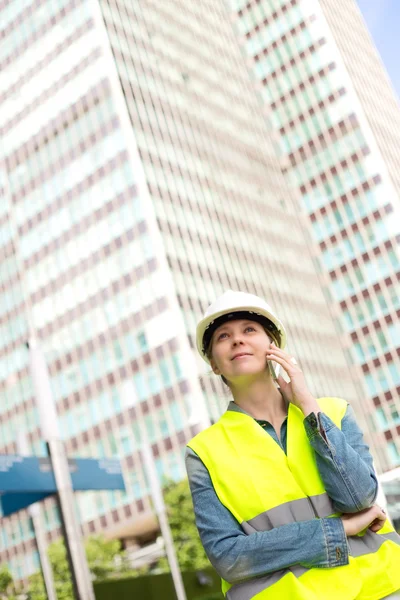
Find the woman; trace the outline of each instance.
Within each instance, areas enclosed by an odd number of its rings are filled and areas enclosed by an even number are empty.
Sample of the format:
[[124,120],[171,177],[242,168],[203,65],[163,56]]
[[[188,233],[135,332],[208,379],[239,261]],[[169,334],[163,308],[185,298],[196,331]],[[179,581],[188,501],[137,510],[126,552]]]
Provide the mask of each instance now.
[[[285,352],[286,336],[283,325],[263,299],[250,294],[228,291],[210,306],[197,328],[197,346],[201,355],[230,388],[233,399],[219,421],[193,438],[188,445],[186,462],[198,530],[207,555],[222,579],[222,588],[227,600],[273,599],[308,600],[372,600],[400,596],[400,539],[381,508],[373,503],[377,494],[377,480],[368,449],[348,403],[339,398],[314,398],[295,359]],[[271,360],[288,374],[289,384],[280,376],[276,377]]]

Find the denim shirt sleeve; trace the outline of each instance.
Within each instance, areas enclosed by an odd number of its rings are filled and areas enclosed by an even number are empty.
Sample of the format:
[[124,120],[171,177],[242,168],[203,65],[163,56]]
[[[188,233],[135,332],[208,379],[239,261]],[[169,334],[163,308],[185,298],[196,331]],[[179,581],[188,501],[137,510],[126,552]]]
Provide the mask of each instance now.
[[373,460],[368,447],[363,438],[363,434],[356,421],[353,409],[349,405],[339,430],[328,416],[321,412],[316,416],[313,412],[304,419],[304,425],[310,442],[315,452],[318,469],[328,494],[338,512],[349,513],[355,513],[371,506],[375,501],[378,491],[378,484],[373,465]]
[[347,540],[342,522],[339,518],[330,518],[316,519],[284,525],[266,532],[257,532],[247,535],[233,515],[220,501],[215,491],[208,471],[201,459],[188,447],[186,454],[186,466],[193,501],[196,523],[204,549],[211,563],[222,578],[232,584],[298,564],[307,567],[327,568],[349,564]]

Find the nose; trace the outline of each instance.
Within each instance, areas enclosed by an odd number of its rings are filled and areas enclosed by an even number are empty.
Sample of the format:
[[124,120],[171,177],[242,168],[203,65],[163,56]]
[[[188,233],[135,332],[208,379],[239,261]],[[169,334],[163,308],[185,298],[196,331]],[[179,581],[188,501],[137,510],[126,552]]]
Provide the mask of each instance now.
[[234,347],[238,345],[243,343],[242,341],[241,334],[239,333],[237,333],[232,336],[232,346]]

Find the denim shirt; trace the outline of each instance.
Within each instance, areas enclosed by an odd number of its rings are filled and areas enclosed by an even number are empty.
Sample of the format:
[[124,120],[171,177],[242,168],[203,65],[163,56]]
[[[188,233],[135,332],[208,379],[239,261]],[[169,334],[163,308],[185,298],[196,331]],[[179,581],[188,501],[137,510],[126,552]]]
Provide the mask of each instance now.
[[[307,567],[328,568],[348,564],[349,560],[347,538],[340,518],[320,518],[287,524],[268,531],[257,532],[247,535],[233,515],[220,501],[214,489],[208,470],[195,452],[187,447],[185,462],[193,501],[196,523],[204,549],[211,563],[222,578],[232,584],[295,565]],[[378,492],[378,485],[372,459],[362,433],[356,422],[353,410],[348,406],[340,429],[322,412],[309,414],[303,422],[310,443],[314,451],[319,472],[336,511],[342,513],[355,513],[372,505]],[[272,424],[262,421],[263,428],[287,454],[287,416],[282,425],[279,439]],[[247,413],[232,401],[227,409]]]

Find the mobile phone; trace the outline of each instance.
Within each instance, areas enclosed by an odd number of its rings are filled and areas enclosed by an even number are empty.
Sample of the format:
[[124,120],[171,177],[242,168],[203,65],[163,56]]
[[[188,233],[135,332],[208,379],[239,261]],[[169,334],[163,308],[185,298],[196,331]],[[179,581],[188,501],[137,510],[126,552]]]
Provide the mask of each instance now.
[[272,377],[274,381],[276,381],[279,373],[280,367],[280,365],[276,364],[274,365],[272,361],[267,361],[269,370]]

